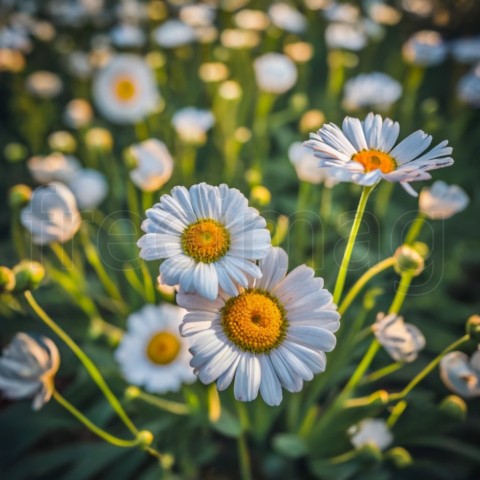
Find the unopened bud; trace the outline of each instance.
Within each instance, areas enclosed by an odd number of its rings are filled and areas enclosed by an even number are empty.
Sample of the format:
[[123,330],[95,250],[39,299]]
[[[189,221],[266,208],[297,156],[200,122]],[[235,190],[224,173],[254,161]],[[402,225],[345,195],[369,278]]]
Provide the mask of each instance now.
[[15,282],[14,292],[23,292],[29,290],[33,290],[37,288],[45,277],[45,270],[42,264],[38,262],[29,260],[23,260],[13,268],[13,272],[15,276]]
[[445,398],[441,402],[439,407],[441,411],[454,418],[462,421],[466,418],[467,412],[467,405],[463,399],[456,395],[450,395]]
[[10,207],[15,208],[19,208],[25,206],[30,200],[32,193],[31,188],[26,185],[22,184],[18,184],[10,189],[9,194],[9,203]]
[[16,281],[15,280],[15,276],[12,270],[4,266],[0,266],[0,293],[10,292],[14,289]]
[[417,276],[421,274],[424,268],[424,260],[421,254],[415,249],[411,246],[407,245],[401,245],[396,251],[394,255],[395,261],[394,268],[396,272],[400,275],[407,273],[409,273],[413,276]]

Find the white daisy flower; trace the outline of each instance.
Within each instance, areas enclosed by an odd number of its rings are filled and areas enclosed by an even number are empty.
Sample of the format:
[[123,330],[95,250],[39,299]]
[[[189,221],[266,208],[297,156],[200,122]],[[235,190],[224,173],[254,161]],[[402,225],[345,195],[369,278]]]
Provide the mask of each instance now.
[[292,60],[285,55],[278,53],[268,53],[259,57],[254,60],[254,69],[257,83],[260,89],[266,92],[277,94],[281,94],[292,88],[296,83],[298,75],[296,67]]
[[137,243],[141,249],[140,256],[146,260],[166,259],[160,266],[161,283],[172,286],[179,284],[181,288],[187,292],[197,292],[201,296],[214,301],[218,294],[219,287],[233,295],[237,290],[236,283],[246,287],[248,282],[248,277],[259,278],[262,272],[253,261],[264,258],[271,247],[270,233],[266,228],[266,222],[255,209],[248,207],[247,200],[241,192],[224,184],[216,187],[203,183],[187,188],[178,186],[173,189],[170,195],[162,195],[160,202],[146,212],[147,218],[142,225],[142,230],[147,233]]
[[158,140],[154,139],[150,139],[130,147],[129,151],[136,164],[135,168],[130,171],[130,177],[135,184],[143,191],[155,191],[162,187],[171,177],[173,170],[173,160],[165,144]]
[[168,20],[154,30],[152,34],[155,41],[158,45],[164,48],[175,48],[192,43],[196,40],[195,30],[189,25],[179,20],[171,19],[173,20]]
[[343,181],[349,181],[365,186],[373,186],[382,179],[392,182],[400,182],[407,192],[414,196],[418,195],[409,183],[414,181],[429,180],[431,176],[428,171],[435,169],[451,166],[454,162],[450,155],[453,151],[446,140],[437,145],[428,152],[424,153],[431,143],[433,137],[420,130],[414,132],[395,146],[399,133],[400,127],[398,123],[370,112],[363,122],[356,118],[346,117],[343,122],[342,129],[332,123],[324,125],[317,133],[310,133],[310,140],[303,144],[312,149],[320,160],[320,167],[340,167],[343,171]]
[[53,341],[48,338],[41,336],[36,339],[25,333],[17,333],[10,344],[3,351],[3,355],[0,359],[0,389],[7,398],[14,399],[33,398],[33,409],[38,410],[50,399],[54,390],[54,378],[60,364],[60,358],[58,350]]
[[303,382],[311,380],[314,375],[325,370],[326,362],[325,353],[334,349],[336,342],[334,333],[339,327],[339,315],[332,301],[332,295],[323,288],[323,279],[314,277],[314,271],[303,264],[287,275],[288,256],[281,248],[272,248],[266,258],[260,261],[260,268],[263,275],[260,279],[250,277],[246,289],[239,287],[233,296],[223,292],[212,302],[203,299],[197,295],[180,292],[177,297],[178,303],[189,311],[180,328],[182,335],[190,338],[193,357],[191,363],[203,383],[208,384],[216,380],[218,390],[225,390],[234,379],[234,393],[237,400],[250,401],[256,398],[259,392],[268,405],[279,405],[282,400],[282,387],[291,392],[299,392],[303,386]]
[[79,209],[84,210],[89,209],[93,209],[100,205],[106,197],[108,193],[108,183],[104,175],[98,171],[93,169],[80,169],[67,184],[74,195]]
[[446,59],[448,52],[447,44],[443,40],[441,36],[438,32],[427,30],[414,33],[404,45],[402,51],[404,59],[409,63],[426,67],[440,64]]
[[469,72],[462,77],[459,82],[457,86],[457,95],[460,100],[476,108],[480,108],[480,63]]
[[105,67],[100,70],[94,80],[93,89],[93,95],[96,105],[102,114],[109,120],[115,123],[122,124],[136,123],[155,110],[160,97],[157,89],[153,72],[141,57],[131,54],[120,54],[113,57]]
[[351,435],[350,440],[353,446],[358,449],[366,445],[373,445],[383,451],[393,442],[393,436],[384,420],[378,419],[368,418],[363,420],[358,424],[351,427],[347,432]]
[[419,198],[419,208],[422,213],[433,219],[447,219],[451,217],[455,214],[464,210],[469,205],[469,198],[463,189],[456,185],[449,185],[442,181],[435,181],[431,187],[422,189]]
[[139,311],[130,315],[127,320],[127,329],[114,355],[126,380],[134,385],[142,386],[151,393],[165,393],[179,390],[184,383],[189,384],[195,381],[196,377],[189,364],[191,356],[188,350],[189,344],[188,340],[182,338],[179,333],[179,325],[186,312],[181,308],[168,304],[163,304],[159,306],[146,305]]
[[212,112],[208,110],[204,110],[193,107],[186,107],[177,111],[173,116],[171,121],[179,137],[186,143],[199,144],[203,143],[206,139],[206,132],[215,124],[215,119]]
[[281,2],[279,3],[275,3],[268,8],[268,13],[274,25],[283,30],[290,33],[301,34],[306,30],[307,24],[305,16],[292,6],[286,3]]
[[468,64],[472,64],[480,61],[480,36],[471,37],[461,38],[454,40],[451,44],[450,48],[452,55],[457,62]]
[[53,153],[46,156],[35,156],[30,158],[27,163],[27,166],[33,178],[39,183],[45,184],[56,181],[65,183],[72,179],[75,174],[81,169],[81,164],[75,157],[58,153]]
[[440,376],[444,383],[448,388],[462,397],[469,398],[480,396],[480,350],[478,350],[469,358],[465,353],[458,351],[454,351],[449,353],[443,357],[440,363]]
[[382,111],[386,110],[402,96],[402,87],[400,83],[392,78],[388,75],[380,72],[373,72],[366,74],[361,74],[356,77],[349,80],[345,83],[343,103],[344,107],[349,110],[354,110],[367,107]]
[[405,323],[403,317],[393,313],[386,316],[380,312],[377,316],[376,321],[372,328],[375,335],[378,341],[395,361],[409,363],[414,361],[418,357],[418,352],[424,348],[426,343],[425,338],[421,331],[413,324]]

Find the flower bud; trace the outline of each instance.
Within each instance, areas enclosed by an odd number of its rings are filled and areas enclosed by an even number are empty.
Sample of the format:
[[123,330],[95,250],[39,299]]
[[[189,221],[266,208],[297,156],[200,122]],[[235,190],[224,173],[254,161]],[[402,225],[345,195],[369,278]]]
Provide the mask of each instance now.
[[413,276],[417,276],[421,274],[424,268],[424,260],[421,254],[415,249],[411,246],[407,245],[401,245],[396,251],[394,255],[396,262],[394,266],[395,271],[400,275],[405,273],[409,273]]
[[408,451],[401,447],[396,447],[391,449],[385,453],[385,457],[393,462],[397,468],[404,468],[412,464],[412,457]]
[[466,332],[470,335],[472,339],[477,340],[475,341],[480,342],[480,316],[478,315],[471,315],[467,321],[466,326]]
[[4,266],[0,266],[0,293],[10,292],[14,289],[15,285],[15,276],[11,269]]
[[9,203],[10,207],[15,208],[19,208],[25,206],[30,200],[32,193],[31,188],[26,185],[22,184],[18,184],[10,189],[9,194]]
[[45,277],[45,270],[42,264],[38,262],[29,260],[23,260],[13,268],[16,283],[14,288],[14,292],[23,292],[27,290],[33,290],[37,288]]
[[445,398],[441,402],[439,407],[441,411],[450,416],[458,420],[462,421],[466,418],[467,412],[467,406],[464,400],[460,397],[456,395],[450,395]]

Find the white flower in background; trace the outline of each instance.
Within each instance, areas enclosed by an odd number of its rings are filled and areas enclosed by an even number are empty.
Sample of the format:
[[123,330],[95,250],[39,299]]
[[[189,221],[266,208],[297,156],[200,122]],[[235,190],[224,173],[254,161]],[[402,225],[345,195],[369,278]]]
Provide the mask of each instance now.
[[361,74],[356,77],[349,80],[345,83],[343,103],[346,109],[353,110],[367,107],[379,110],[386,110],[402,96],[402,87],[400,83],[392,78],[388,75],[380,72],[373,72],[366,74]]
[[206,140],[206,132],[215,124],[215,119],[212,112],[208,110],[204,110],[193,107],[186,107],[177,111],[172,118],[172,124],[178,135],[184,142],[193,144],[202,143]]
[[189,25],[179,20],[168,20],[155,29],[152,34],[155,41],[158,45],[164,48],[176,48],[193,43],[196,39],[196,35],[194,29]]
[[457,95],[459,99],[468,104],[476,108],[480,108],[480,64],[475,67],[468,73],[461,78],[457,86]]
[[367,43],[367,36],[364,28],[360,24],[340,23],[330,23],[325,30],[325,40],[329,48],[334,49],[344,49],[354,51],[358,51],[364,48]]
[[270,21],[268,15],[264,12],[260,10],[243,9],[234,14],[234,19],[235,25],[239,28],[247,30],[263,31],[270,25]]
[[471,398],[480,396],[480,350],[478,350],[469,358],[465,353],[458,351],[454,351],[447,354],[443,357],[440,363],[440,376],[446,386],[452,391],[465,398]]
[[110,32],[110,36],[112,40],[113,45],[120,48],[138,48],[144,45],[146,41],[146,37],[144,32],[139,26],[127,23],[121,23],[114,27]]
[[108,182],[104,175],[98,171],[93,169],[80,169],[70,180],[67,184],[74,195],[79,209],[83,210],[88,209],[93,209],[100,205],[106,197],[108,193]]
[[44,184],[56,181],[65,183],[72,179],[76,172],[77,172],[81,169],[81,165],[77,158],[69,155],[65,155],[61,153],[53,153],[47,156],[35,156],[30,158],[27,163],[27,166],[32,177],[39,183]]
[[140,256],[146,260],[165,259],[160,266],[161,282],[170,286],[179,284],[185,292],[196,292],[200,295],[214,301],[218,294],[219,287],[230,294],[236,293],[236,283],[246,287],[249,277],[258,278],[262,273],[254,261],[265,257],[271,247],[270,235],[265,221],[256,210],[248,206],[247,200],[241,192],[224,184],[216,187],[202,183],[189,188],[175,186],[170,195],[162,195],[160,202],[146,212],[147,218],[142,225],[142,230],[147,233],[137,243],[141,249]]
[[378,419],[368,418],[361,421],[360,423],[349,428],[348,432],[350,436],[350,440],[353,446],[358,449],[366,445],[372,445],[383,451],[393,442],[393,436],[384,420]]
[[179,17],[181,21],[188,25],[192,27],[207,27],[211,26],[214,21],[216,13],[215,9],[211,6],[203,4],[191,4],[182,6],[179,13]]
[[161,188],[171,177],[173,170],[173,160],[165,144],[155,139],[150,139],[134,145],[130,147],[129,152],[136,164],[135,168],[130,171],[130,178],[142,191],[155,191]]
[[463,189],[456,185],[449,185],[440,180],[433,183],[430,188],[423,188],[419,197],[419,208],[422,213],[433,219],[447,219],[451,217],[455,214],[464,210],[469,205],[469,198]]
[[33,95],[39,98],[47,99],[51,99],[59,95],[63,88],[63,83],[59,76],[51,72],[45,71],[38,71],[29,75],[26,80],[26,89]]
[[71,100],[66,106],[64,115],[65,123],[70,127],[76,129],[80,129],[85,127],[89,125],[93,118],[93,110],[91,105],[88,101],[79,98]]
[[155,110],[160,97],[157,89],[153,72],[143,59],[144,58],[131,54],[120,54],[113,57],[107,65],[99,71],[94,80],[93,87],[93,95],[96,106],[105,117],[114,123],[123,124],[136,123]]
[[0,389],[7,398],[14,400],[26,398],[33,398],[33,409],[38,410],[50,400],[54,390],[54,378],[60,364],[60,358],[58,350],[53,341],[43,336],[35,338],[25,333],[17,333],[10,344],[4,348],[2,357],[0,359]]
[[320,168],[318,159],[313,155],[311,151],[303,146],[301,142],[295,142],[290,145],[288,152],[289,159],[295,168],[298,178],[302,181],[316,185],[324,183],[326,187],[331,188],[340,182],[340,180],[334,176],[334,168]]
[[51,183],[47,185],[39,187],[33,191],[29,204],[21,211],[20,219],[22,224],[32,235],[33,243],[42,245],[54,242],[65,242],[71,239],[79,229],[81,225],[81,217],[78,211],[74,195],[64,184],[58,183]]
[[282,2],[283,3],[275,3],[269,7],[268,12],[273,24],[279,28],[286,31],[286,32],[298,34],[302,33],[306,30],[307,24],[306,17],[296,9],[290,5]]
[[438,32],[427,30],[420,31],[412,35],[402,48],[403,58],[409,63],[425,67],[438,65],[446,59],[448,52],[447,44],[443,40],[441,36]]
[[398,122],[369,113],[363,122],[356,118],[346,117],[343,122],[342,129],[332,123],[324,125],[317,133],[310,133],[310,140],[303,144],[312,149],[320,160],[320,167],[338,167],[343,169],[343,180],[366,186],[372,186],[382,179],[392,182],[400,182],[407,192],[414,196],[418,195],[411,186],[409,182],[424,180],[428,180],[432,177],[427,171],[451,166],[454,162],[451,157],[452,149],[446,140],[437,145],[428,152],[424,153],[432,141],[432,137],[424,132],[419,130],[411,134],[395,146],[397,141],[400,129]]
[[452,41],[450,46],[450,50],[455,60],[461,63],[470,64],[476,63],[480,61],[480,36],[473,37],[469,37],[461,38]]
[[418,352],[424,348],[426,343],[425,338],[421,331],[414,325],[404,322],[403,317],[393,313],[386,316],[382,313],[378,313],[375,324],[371,327],[378,341],[395,361],[409,363],[414,361],[418,357]]
[[325,353],[334,349],[336,342],[334,333],[339,327],[339,315],[332,301],[332,296],[323,286],[323,279],[314,277],[314,270],[304,265],[299,266],[287,275],[288,256],[281,248],[272,248],[267,256],[259,264],[262,274],[260,279],[249,278],[245,289],[237,286],[233,294],[221,293],[213,302],[203,299],[197,295],[184,293],[181,289],[177,297],[178,303],[189,311],[180,327],[182,335],[190,339],[193,358],[191,362],[201,381],[206,384],[216,381],[218,390],[225,390],[234,379],[234,393],[237,400],[250,401],[256,398],[259,392],[268,405],[279,405],[282,400],[282,387],[291,392],[299,392],[303,386],[303,382],[311,380],[313,376],[325,370],[326,364]]
[[296,66],[290,58],[285,55],[278,53],[267,53],[254,60],[254,70],[257,83],[260,89],[268,93],[281,94],[289,90],[295,85],[298,75]]
[[127,329],[115,354],[115,358],[119,364],[125,378],[128,382],[138,386],[143,386],[148,392],[161,394],[180,390],[182,384],[191,384],[197,379],[189,363],[192,355],[188,352],[189,342],[181,337],[179,333],[179,325],[186,312],[181,308],[168,304],[163,304],[159,306],[146,305],[139,311],[131,314],[127,320]]

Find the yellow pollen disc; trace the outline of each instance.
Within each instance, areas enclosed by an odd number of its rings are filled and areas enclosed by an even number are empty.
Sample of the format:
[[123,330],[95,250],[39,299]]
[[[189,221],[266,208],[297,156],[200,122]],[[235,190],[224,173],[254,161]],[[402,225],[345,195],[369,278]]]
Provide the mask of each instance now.
[[288,324],[282,304],[274,297],[267,292],[259,289],[247,289],[239,295],[228,299],[221,311],[221,321],[223,329],[228,339],[241,349],[253,353],[265,353],[279,346],[285,338]]
[[173,334],[167,331],[163,331],[155,334],[150,340],[146,349],[146,353],[150,361],[159,365],[166,365],[172,362],[178,355],[180,348],[180,343],[177,337]]
[[117,79],[115,83],[114,89],[116,97],[122,102],[126,102],[130,101],[135,97],[136,93],[136,86],[132,79],[126,76]]
[[383,152],[376,150],[363,150],[353,155],[352,160],[358,162],[364,166],[364,173],[379,169],[384,173],[389,173],[395,170],[397,166],[395,160],[389,155]]
[[190,225],[184,230],[181,240],[184,253],[198,262],[209,263],[215,262],[226,254],[230,246],[230,235],[227,229],[218,222],[212,219],[202,219]]

